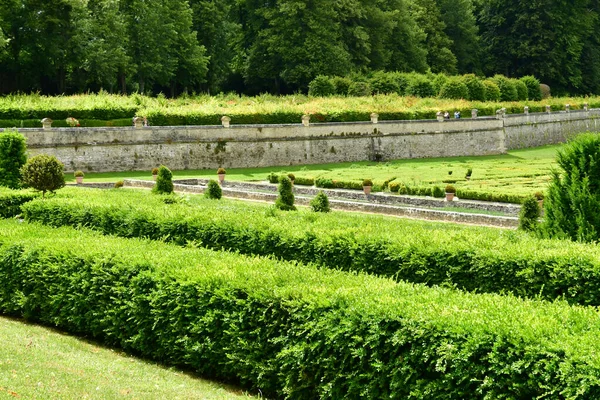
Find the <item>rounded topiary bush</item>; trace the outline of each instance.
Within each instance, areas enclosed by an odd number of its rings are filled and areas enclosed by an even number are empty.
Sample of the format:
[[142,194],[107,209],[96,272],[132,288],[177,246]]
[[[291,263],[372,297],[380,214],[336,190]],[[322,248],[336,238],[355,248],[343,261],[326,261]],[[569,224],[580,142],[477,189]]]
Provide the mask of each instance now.
[[510,80],[513,82],[515,87],[517,91],[517,97],[519,101],[523,101],[528,99],[528,91],[527,87],[524,82],[520,81],[522,80],[515,79]]
[[438,186],[434,186],[432,190],[432,196],[438,198],[443,198],[445,195],[444,189]]
[[486,101],[486,87],[482,81],[476,75],[472,74],[468,74],[463,76],[463,78],[468,90],[467,100],[478,101]]
[[519,216],[519,229],[527,231],[536,231],[539,225],[538,220],[540,216],[540,208],[537,199],[533,196],[529,197],[523,202]]
[[438,73],[440,74],[436,74],[432,81],[432,83],[435,93],[439,96],[441,90],[444,85],[448,82],[449,78],[448,76],[442,73]]
[[439,95],[440,98],[455,99],[466,99],[468,96],[468,89],[466,85],[463,80],[459,77],[453,77],[447,80],[447,81],[441,88]]
[[400,89],[397,81],[393,75],[382,71],[377,71],[370,80],[371,89],[374,94],[384,94],[399,93]]
[[290,179],[286,176],[280,176],[279,181],[278,191],[279,195],[275,203],[275,207],[281,210],[288,211],[296,210],[296,207],[294,205],[295,197],[293,193],[292,183]]
[[485,87],[485,92],[486,100],[489,101],[500,101],[501,93],[500,94],[500,89],[497,84],[493,81],[491,80],[484,80],[483,83]]
[[212,180],[209,180],[205,194],[205,198],[206,197],[210,199],[221,199],[222,195],[222,191],[221,187],[217,181],[210,179]]
[[168,194],[173,193],[172,172],[165,166],[161,165],[159,168],[158,174],[155,185],[152,189],[153,193],[162,194]]
[[497,85],[500,90],[500,101],[518,101],[518,94],[514,82],[510,79],[502,75],[494,75],[493,80]]
[[542,98],[542,93],[540,89],[540,83],[538,79],[533,76],[525,76],[521,78],[520,77],[520,81],[524,83],[527,89],[527,96],[528,100],[536,101],[540,101]]
[[343,77],[333,77],[332,80],[335,90],[335,94],[338,95],[344,96],[348,95],[349,88],[352,82],[349,78]]
[[330,96],[335,94],[335,87],[333,82],[331,78],[323,75],[319,75],[309,83],[308,94],[311,96]]
[[416,74],[412,74],[409,79],[409,81],[406,90],[406,95],[424,98],[429,97],[435,97],[436,94],[434,88],[433,84],[429,78],[424,75]]
[[323,191],[319,191],[315,198],[311,200],[310,204],[311,208],[314,212],[325,212],[325,213],[330,211],[329,201],[327,196]]
[[44,154],[40,154],[29,159],[20,169],[21,179],[24,185],[35,189],[42,192],[42,197],[45,197],[45,193],[48,191],[52,193],[57,190],[65,186],[64,173],[63,175],[64,166],[56,157]]
[[369,84],[369,83],[361,81],[357,81],[351,83],[348,89],[348,95],[351,96],[358,97],[371,96],[372,92],[372,90]]

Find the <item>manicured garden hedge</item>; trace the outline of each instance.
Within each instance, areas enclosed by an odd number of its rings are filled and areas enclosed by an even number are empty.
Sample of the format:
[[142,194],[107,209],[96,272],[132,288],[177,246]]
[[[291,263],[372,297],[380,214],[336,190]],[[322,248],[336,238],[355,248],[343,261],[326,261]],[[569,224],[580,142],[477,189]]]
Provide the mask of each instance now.
[[202,198],[171,198],[165,203],[162,198],[145,192],[121,191],[68,191],[70,198],[59,196],[50,199],[32,201],[22,206],[25,219],[55,226],[85,226],[110,234],[126,237],[140,237],[174,242],[181,245],[192,243],[213,249],[237,251],[244,254],[271,255],[281,259],[311,262],[331,268],[365,272],[428,285],[448,285],[469,291],[488,292],[511,292],[519,296],[544,298],[552,300],[563,296],[568,302],[586,305],[600,305],[600,251],[597,247],[565,241],[535,239],[522,232],[440,223],[411,221],[379,216],[336,213],[325,215],[301,211],[294,213],[279,212],[267,206],[226,200],[217,203]]
[[21,213],[20,207],[21,205],[38,197],[40,195],[28,190],[13,190],[0,187],[0,218],[11,218]]
[[351,274],[232,254],[180,248],[161,243],[103,237],[89,232],[61,229],[5,221],[0,224],[0,311],[41,321],[168,364],[186,367],[205,376],[235,381],[270,398],[310,399],[319,398],[404,398],[409,399],[538,398],[593,399],[600,395],[600,319],[596,308],[571,307],[563,302],[551,303],[516,299],[510,296],[466,294],[445,289],[416,286],[360,274]]

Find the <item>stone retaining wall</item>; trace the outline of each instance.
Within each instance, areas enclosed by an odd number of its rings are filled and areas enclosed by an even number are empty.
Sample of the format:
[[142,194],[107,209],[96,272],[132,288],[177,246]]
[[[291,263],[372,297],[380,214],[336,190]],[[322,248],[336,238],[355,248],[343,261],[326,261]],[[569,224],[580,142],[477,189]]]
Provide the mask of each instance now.
[[66,171],[82,170],[86,172],[149,170],[163,163],[173,170],[192,169],[215,169],[220,166],[228,168],[259,167],[363,161],[368,160],[379,161],[400,159],[501,154],[512,149],[562,142],[575,133],[600,130],[598,123],[600,110],[511,115],[492,117],[443,120],[334,123],[271,125],[253,125],[209,126],[84,128],[19,129],[26,137],[31,155],[42,153],[53,154],[65,164]]

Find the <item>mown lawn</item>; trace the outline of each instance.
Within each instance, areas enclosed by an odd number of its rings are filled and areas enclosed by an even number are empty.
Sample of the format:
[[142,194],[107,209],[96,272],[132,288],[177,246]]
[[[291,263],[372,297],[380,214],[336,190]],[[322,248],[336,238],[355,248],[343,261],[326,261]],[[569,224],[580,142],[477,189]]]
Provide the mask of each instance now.
[[123,398],[142,399],[244,399],[255,398],[221,384],[208,381],[172,368],[168,368],[127,355],[47,328],[0,316],[0,398],[55,399],[119,399]]
[[[381,184],[385,181],[393,181],[415,186],[445,185],[445,181],[456,181],[455,185],[459,188],[484,192],[530,195],[537,191],[544,191],[550,178],[550,171],[555,162],[556,151],[562,146],[554,145],[513,151],[505,155],[399,160],[380,163],[366,162],[259,168],[241,169],[227,169],[227,180],[240,181],[265,181],[269,173],[294,173],[297,177],[324,178],[347,181],[361,181],[366,178],[371,178],[377,184]],[[131,171],[127,172],[101,173],[86,173],[85,182],[113,182],[127,178],[151,180],[150,171]],[[174,172],[174,179],[197,178],[216,178],[216,170],[183,170]],[[464,178],[468,168],[472,168],[473,174],[470,182]],[[67,182],[74,182],[74,175],[70,174],[66,176]]]

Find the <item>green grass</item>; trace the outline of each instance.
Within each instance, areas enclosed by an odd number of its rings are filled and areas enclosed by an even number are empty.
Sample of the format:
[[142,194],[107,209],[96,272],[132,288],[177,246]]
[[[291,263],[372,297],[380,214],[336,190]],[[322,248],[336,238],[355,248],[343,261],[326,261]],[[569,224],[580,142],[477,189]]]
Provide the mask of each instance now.
[[[293,173],[298,177],[327,178],[335,180],[361,181],[365,178],[372,178],[375,184],[381,184],[385,181],[401,182],[412,186],[445,186],[445,180],[458,180],[455,184],[456,188],[484,192],[526,195],[545,190],[550,178],[550,169],[555,163],[555,154],[561,145],[554,145],[543,147],[512,151],[504,155],[398,160],[381,163],[369,162],[362,162],[297,166],[236,169],[227,169],[226,180],[239,181],[265,181],[269,172],[284,173]],[[127,178],[152,180],[150,171],[130,171],[126,172],[96,173],[86,173],[85,182],[113,182]],[[174,179],[199,178],[216,178],[216,170],[174,170]],[[470,182],[464,178],[468,168],[474,169]],[[67,182],[74,182],[73,174],[66,174]]]
[[107,399],[126,398],[149,399],[230,399],[254,398],[221,384],[211,382],[177,370],[141,360],[87,341],[63,334],[52,329],[0,316],[0,398],[11,397],[49,399],[75,399],[98,398]]

